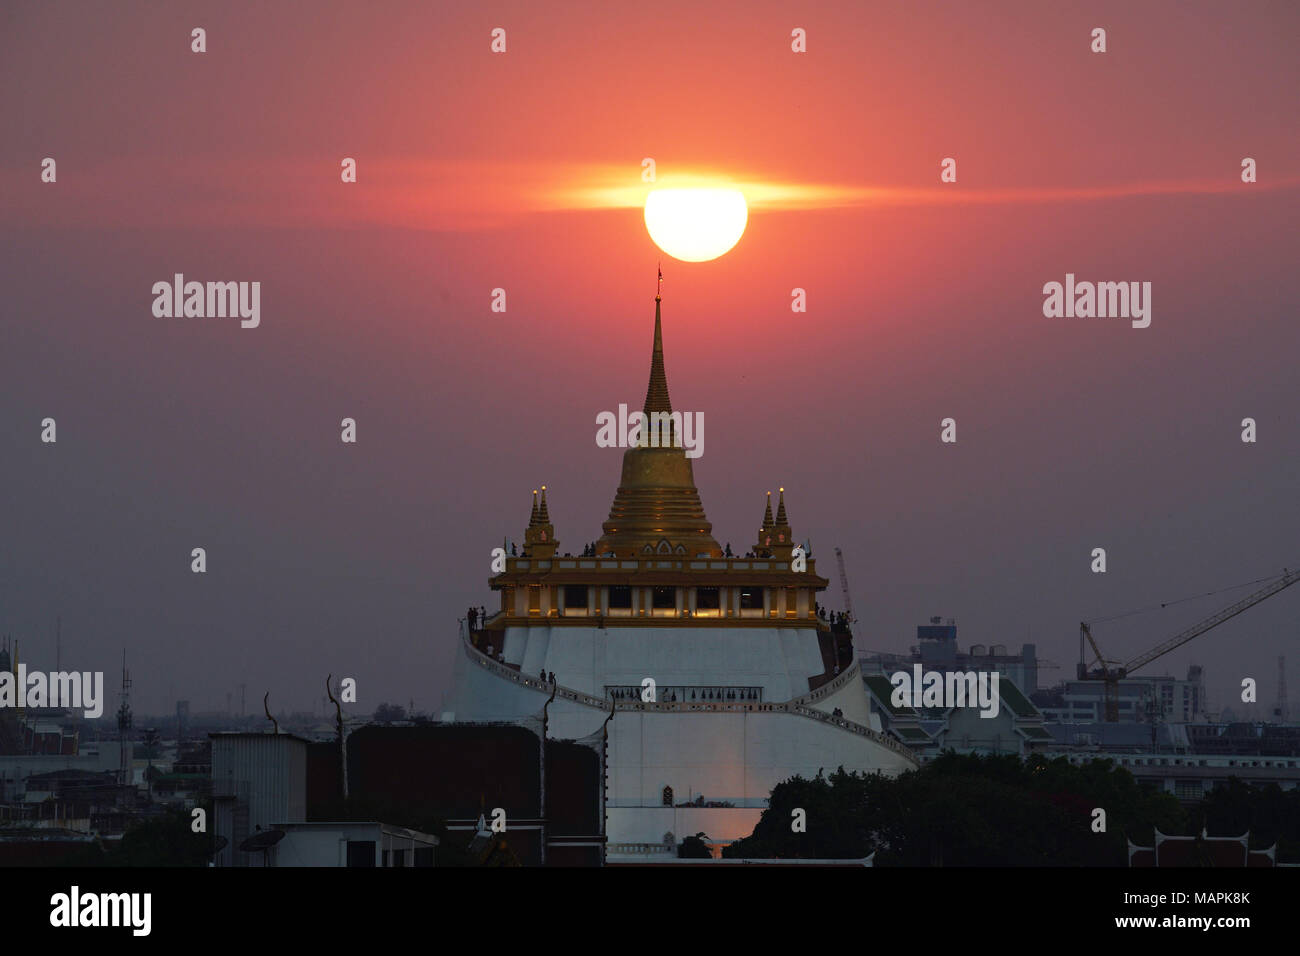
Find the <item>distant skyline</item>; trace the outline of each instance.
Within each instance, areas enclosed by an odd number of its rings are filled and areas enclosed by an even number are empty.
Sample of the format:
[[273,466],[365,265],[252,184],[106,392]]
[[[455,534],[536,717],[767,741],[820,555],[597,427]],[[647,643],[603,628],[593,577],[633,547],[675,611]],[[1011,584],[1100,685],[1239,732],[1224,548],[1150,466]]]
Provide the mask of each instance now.
[[[861,650],[905,651],[930,615],[956,618],[960,645],[1036,643],[1047,683],[1074,674],[1079,622],[1235,585],[1300,565],[1300,338],[1295,295],[1300,9],[1288,3],[904,5],[807,11],[768,1],[719,11],[668,1],[653,13],[587,2],[557,10],[506,2],[490,10],[319,3],[306,20],[296,4],[14,5],[0,34],[0,315],[0,631],[52,669],[55,619],[62,616],[62,666],[104,672],[112,710],[125,647],[137,713],[219,709],[246,682],[250,708],[309,709],[329,673],[356,677],[364,714],[386,701],[439,712],[465,607],[487,605],[490,548],[522,537],[533,489],[544,483],[562,552],[597,539],[618,485],[621,451],[595,445],[596,414],[645,397],[658,262],[664,262],[664,354],[674,407],[704,413],[708,451],[692,464],[714,537],[742,553],[753,543],[767,491],[783,486],[795,536],[811,540],[831,609],[841,607],[833,547],[844,549]],[[1300,585],[1152,664],[1151,675],[1204,666],[1212,708],[1253,716],[1237,699],[1243,676],[1258,680],[1260,720],[1272,709],[1279,654],[1288,654],[1292,695],[1300,694]],[[661,174],[720,177],[748,187],[749,223],[738,245],[715,262],[677,263],[654,247],[636,204],[645,156]],[[1043,286],[1070,273],[1082,279],[1151,282],[1152,323],[1043,317]],[[199,281],[260,281],[260,322],[153,317],[151,287],[178,272]],[[1126,660],[1246,591],[1096,627],[1103,651]],[[357,158],[358,182],[340,183],[341,158]],[[791,28],[807,29],[808,53],[790,52]],[[1089,32],[1106,27],[1108,52],[1090,53]],[[1258,161],[1258,183],[1239,181],[1243,156]],[[508,29],[508,53],[489,52],[495,26]],[[957,182],[938,182],[943,157],[957,159]],[[1107,549],[1107,574],[1089,572],[1093,548]],[[339,441],[342,418],[357,420],[357,444]],[[42,158],[58,160],[57,183],[40,182]],[[190,573],[192,548],[206,548],[207,573]],[[938,441],[945,417],[957,420],[957,444]],[[202,25],[208,52],[190,52],[190,29]],[[806,289],[808,312],[791,313],[791,289]],[[1242,418],[1258,421],[1258,442],[1240,441]],[[39,441],[44,418],[57,420],[57,444]],[[489,310],[494,288],[507,290],[507,312]]]

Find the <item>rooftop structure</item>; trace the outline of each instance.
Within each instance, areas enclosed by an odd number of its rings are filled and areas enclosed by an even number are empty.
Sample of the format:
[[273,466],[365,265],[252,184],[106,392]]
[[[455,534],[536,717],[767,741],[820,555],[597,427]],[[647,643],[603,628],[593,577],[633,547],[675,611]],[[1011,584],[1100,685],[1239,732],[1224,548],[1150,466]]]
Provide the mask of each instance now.
[[1039,670],[1044,666],[1053,666],[1038,659],[1035,644],[1025,642],[1018,653],[1010,653],[1006,644],[972,644],[967,651],[960,651],[957,642],[957,626],[955,620],[935,616],[926,624],[917,626],[917,644],[911,647],[908,654],[864,652],[860,655],[864,672],[892,673],[897,670],[907,670],[919,662],[928,669],[997,671],[1003,678],[1012,680],[1023,694],[1031,695],[1038,691]]
[[437,836],[419,831],[378,822],[332,821],[309,822],[295,821],[274,824],[273,830],[283,831],[284,836],[266,851],[266,865],[278,867],[433,867],[439,840]]
[[[1023,755],[1041,751],[1052,742],[1052,736],[1043,725],[1043,715],[1026,695],[1035,687],[1040,664],[1034,644],[1024,644],[1019,654],[1009,654],[1005,645],[974,644],[965,652],[958,649],[956,621],[933,616],[928,624],[917,626],[917,643],[908,654],[882,653],[863,654],[859,660],[873,723],[928,760],[949,748],[964,753],[1013,753]],[[894,703],[891,676],[900,671],[910,673],[916,666],[943,674],[954,672],[997,673],[1000,699],[999,713],[986,719],[969,707],[915,707]]]
[[1169,836],[1156,829],[1154,833],[1154,846],[1144,847],[1128,841],[1128,862],[1130,867],[1139,868],[1167,867],[1270,868],[1276,865],[1276,843],[1266,849],[1250,850],[1250,831],[1236,837],[1211,837],[1205,831],[1195,836]]

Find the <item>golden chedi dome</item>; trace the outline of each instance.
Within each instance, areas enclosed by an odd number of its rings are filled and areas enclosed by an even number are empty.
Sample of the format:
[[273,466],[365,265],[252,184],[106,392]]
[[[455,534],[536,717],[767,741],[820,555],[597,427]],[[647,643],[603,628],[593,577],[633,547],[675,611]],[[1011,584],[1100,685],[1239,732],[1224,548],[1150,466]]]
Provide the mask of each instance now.
[[[722,550],[711,534],[711,524],[707,519],[694,481],[692,464],[678,438],[668,447],[650,447],[643,441],[641,446],[628,448],[624,453],[620,485],[596,549],[598,556],[612,553],[619,557],[638,557],[651,554],[722,557]],[[651,367],[644,408],[648,428],[653,413],[672,413],[664,364],[661,319],[661,295],[657,295]]]

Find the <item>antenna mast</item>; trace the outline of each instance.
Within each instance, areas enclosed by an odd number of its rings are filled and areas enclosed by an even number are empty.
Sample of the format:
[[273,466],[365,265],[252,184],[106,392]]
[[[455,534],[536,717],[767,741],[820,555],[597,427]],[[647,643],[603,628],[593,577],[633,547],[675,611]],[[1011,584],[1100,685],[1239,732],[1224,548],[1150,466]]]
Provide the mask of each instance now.
[[132,728],[132,715],[129,702],[131,685],[132,685],[126,665],[126,654],[124,648],[120,698],[120,704],[117,714],[119,734],[120,756],[119,783],[125,787],[131,783],[131,770],[130,747],[126,734]]

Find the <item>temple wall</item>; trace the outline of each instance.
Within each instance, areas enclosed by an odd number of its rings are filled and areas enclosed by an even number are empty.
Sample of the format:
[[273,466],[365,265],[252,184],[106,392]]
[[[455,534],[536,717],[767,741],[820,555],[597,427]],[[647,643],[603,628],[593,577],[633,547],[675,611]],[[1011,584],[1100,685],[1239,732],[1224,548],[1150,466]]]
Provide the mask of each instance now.
[[[654,711],[620,710],[610,722],[608,832],[610,842],[654,844],[669,830],[679,839],[703,830],[714,840],[730,841],[750,833],[774,785],[796,774],[808,777],[838,769],[897,773],[915,766],[907,757],[869,738],[802,715],[768,711]],[[549,695],[474,663],[464,648],[457,656],[453,705],[457,721],[514,720],[539,716]],[[557,697],[549,707],[551,738],[575,739],[599,732],[609,712]],[[839,706],[848,718],[868,725],[865,690],[856,678],[814,706],[828,713]],[[592,629],[574,629],[556,641],[558,628],[544,638],[551,653],[559,646],[576,673],[582,642],[568,639],[585,630],[588,661],[597,653]],[[663,787],[672,786],[674,804],[702,794],[706,801],[732,802],[734,808],[663,808]],[[784,641],[775,629],[751,631],[759,646],[779,645],[778,655],[803,653],[796,643]],[[628,634],[629,640],[613,648],[614,656],[640,651],[647,635]],[[714,672],[739,682],[750,677],[734,670]],[[558,663],[548,662],[566,686],[572,686]],[[661,629],[652,635],[661,640],[667,636]],[[736,637],[717,630],[718,637]]]
[[885,770],[896,772],[913,767],[908,758],[865,737],[796,714],[755,712],[689,713],[620,711],[610,725],[610,806],[660,806],[663,786],[673,786],[675,803],[702,793],[706,800],[725,801],[740,806],[762,806],[777,783],[793,775],[815,776],[820,768],[828,773],[843,765],[846,770]]
[[765,628],[613,627],[605,629],[587,626],[565,627],[532,627],[507,628],[504,646],[505,662],[518,664],[523,672],[535,677],[543,669],[555,673],[561,685],[601,697],[607,685],[640,685],[643,678],[652,677],[659,686],[692,685],[762,686],[765,701],[784,701],[808,693],[808,678],[821,673],[823,666],[815,630],[808,628]]

